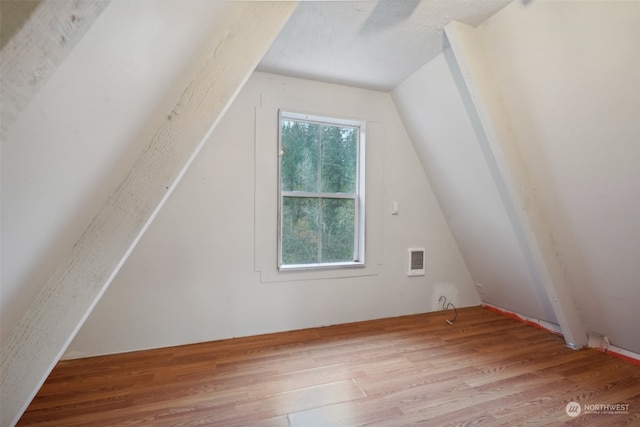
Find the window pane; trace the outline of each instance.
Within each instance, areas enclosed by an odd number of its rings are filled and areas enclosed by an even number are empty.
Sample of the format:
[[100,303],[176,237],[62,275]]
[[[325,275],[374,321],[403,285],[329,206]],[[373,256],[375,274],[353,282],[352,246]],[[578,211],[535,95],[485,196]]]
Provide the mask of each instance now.
[[280,112],[280,200],[279,267],[303,265],[318,265],[340,263],[364,263],[364,248],[361,244],[364,238],[360,234],[364,217],[364,196],[361,192],[359,178],[363,172],[364,142],[364,122],[294,113]]
[[318,192],[318,138],[320,126],[318,124],[301,122],[289,120],[282,120],[281,131],[281,147],[283,152],[281,159],[281,167],[282,191],[301,191]]
[[345,262],[354,261],[354,232],[355,200],[351,199],[325,199],[321,200],[322,210],[322,262]]
[[356,193],[357,161],[357,128],[334,126],[322,126],[322,157],[321,161],[322,169],[322,173],[321,192],[346,193]]
[[283,204],[282,227],[282,260],[283,264],[309,264],[318,262],[318,229],[319,207],[319,199],[313,198],[283,197]]

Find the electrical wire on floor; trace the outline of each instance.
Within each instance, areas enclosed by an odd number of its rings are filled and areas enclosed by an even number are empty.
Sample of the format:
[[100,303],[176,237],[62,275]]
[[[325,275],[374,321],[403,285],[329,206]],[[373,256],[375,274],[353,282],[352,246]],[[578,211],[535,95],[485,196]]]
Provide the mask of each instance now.
[[446,322],[450,324],[452,326],[457,317],[457,310],[455,306],[450,302],[447,303],[446,298],[444,295],[439,298],[439,302],[443,301],[442,302],[442,309],[445,310],[452,308],[454,311],[454,315],[453,319],[449,320],[447,318]]

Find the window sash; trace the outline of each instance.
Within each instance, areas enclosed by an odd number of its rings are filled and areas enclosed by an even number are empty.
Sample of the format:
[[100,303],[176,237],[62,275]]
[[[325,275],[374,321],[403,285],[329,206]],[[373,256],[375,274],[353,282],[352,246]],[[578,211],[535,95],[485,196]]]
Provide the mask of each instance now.
[[[296,113],[289,113],[280,111],[278,125],[279,135],[278,188],[279,193],[278,232],[278,268],[282,270],[291,269],[337,267],[364,266],[364,147],[365,123],[360,121],[335,119]],[[283,120],[322,124],[328,126],[357,128],[356,173],[356,193],[342,193],[282,190],[282,124]],[[283,204],[286,197],[317,199],[350,199],[354,201],[353,248],[352,261],[323,262],[320,255],[316,258],[319,262],[304,264],[283,264],[284,216]],[[322,230],[318,226],[317,232],[321,240]],[[319,242],[318,254],[322,250]],[[317,224],[322,224],[321,218]]]
[[[317,240],[311,245],[314,249],[314,259],[318,261],[303,265],[314,265],[323,266],[329,264],[340,262],[357,263],[359,256],[358,219],[359,205],[357,197],[335,197],[331,194],[327,197],[315,197],[287,196],[283,195],[282,202],[285,206],[287,199],[307,200],[311,201],[312,211],[315,207],[315,215],[312,215],[313,221],[311,229]],[[336,256],[331,249],[331,245],[325,246],[331,242],[339,244],[341,235],[329,232],[325,234],[326,227],[332,225],[330,221],[325,222],[325,213],[327,209],[331,209],[327,202],[333,200],[339,200],[352,201],[353,215],[351,226],[353,235],[351,241],[350,259],[341,256],[336,260],[331,260],[331,255]],[[285,244],[284,229],[286,228],[284,218],[283,219],[282,241],[281,246]],[[308,252],[309,248],[302,240],[302,248],[306,247]],[[281,265],[299,265],[297,264],[284,264],[284,261]],[[349,209],[349,205],[341,207]],[[335,217],[328,216],[333,220]],[[283,208],[283,212],[287,209]]]

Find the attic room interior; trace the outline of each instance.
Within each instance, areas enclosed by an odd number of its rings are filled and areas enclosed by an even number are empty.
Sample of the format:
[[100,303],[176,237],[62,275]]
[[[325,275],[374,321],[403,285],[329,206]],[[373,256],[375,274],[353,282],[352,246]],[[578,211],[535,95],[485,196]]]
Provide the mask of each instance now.
[[[0,0],[1,216],[0,351],[0,425],[78,426],[145,425],[297,426],[502,425],[639,425],[640,413],[640,1],[463,0],[221,1]],[[349,155],[351,191],[318,189],[336,175],[320,139],[332,130]],[[292,128],[304,130],[312,154],[291,164],[296,143],[284,139]],[[291,241],[311,243],[308,258],[296,258]],[[314,179],[315,191],[285,185]]]

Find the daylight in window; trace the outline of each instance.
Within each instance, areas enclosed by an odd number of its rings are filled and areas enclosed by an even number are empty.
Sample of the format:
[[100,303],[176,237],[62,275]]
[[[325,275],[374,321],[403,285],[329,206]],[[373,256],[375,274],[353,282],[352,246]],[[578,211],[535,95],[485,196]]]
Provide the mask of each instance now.
[[363,265],[364,259],[364,122],[336,119],[292,113],[280,112],[280,150],[279,175],[280,179],[279,246],[279,268],[295,268],[352,265]]

